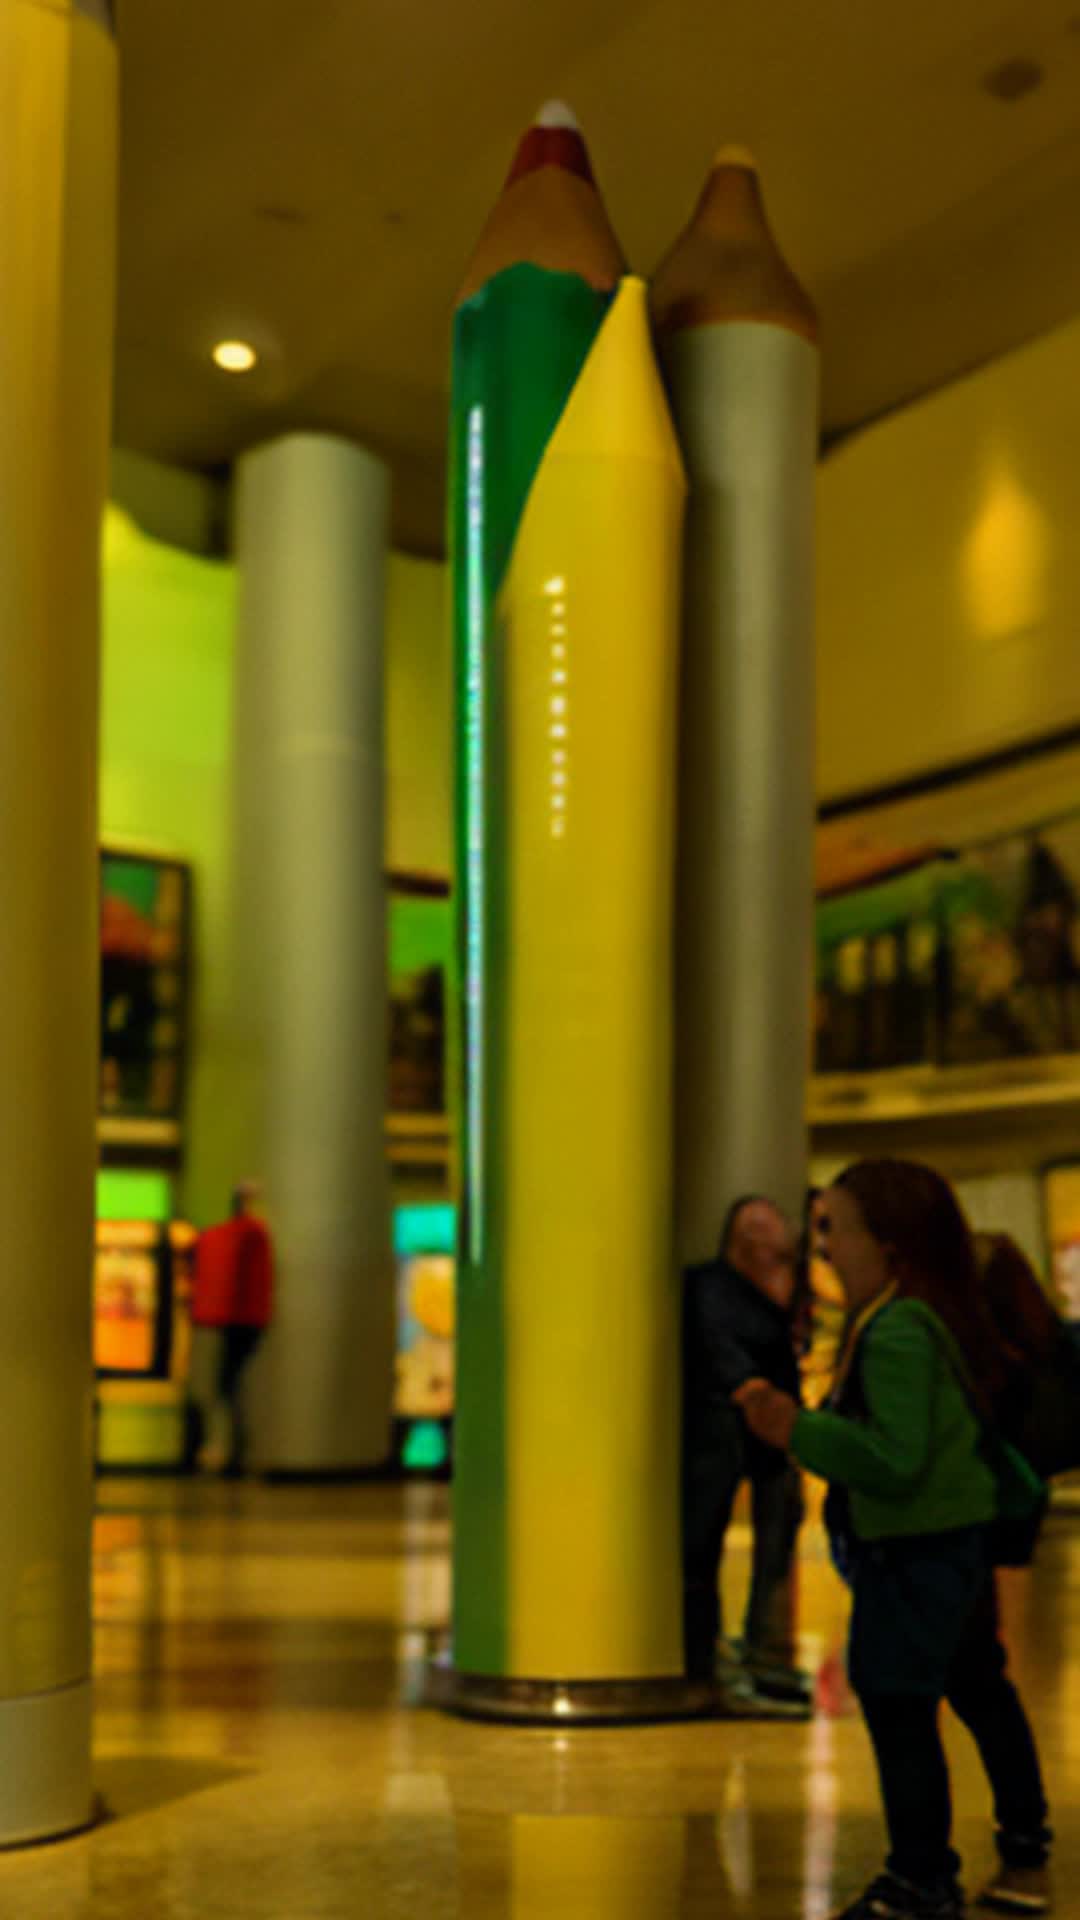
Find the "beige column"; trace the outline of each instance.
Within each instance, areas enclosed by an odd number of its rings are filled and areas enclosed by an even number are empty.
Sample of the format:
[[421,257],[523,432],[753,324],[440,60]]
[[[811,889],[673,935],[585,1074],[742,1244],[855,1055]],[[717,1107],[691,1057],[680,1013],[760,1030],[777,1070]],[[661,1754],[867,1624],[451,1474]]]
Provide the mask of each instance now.
[[384,871],[383,632],[389,501],[389,474],[376,457],[338,438],[298,433],[247,456],[239,471],[237,545],[241,593],[236,679],[235,853],[239,1006],[253,1068],[256,1164],[235,1169],[265,1179],[268,1216],[278,1255],[276,1314],[254,1397],[254,1458],[264,1469],[289,1473],[346,1471],[381,1462],[388,1448],[393,1324],[388,1182],[384,1141],[387,1042],[386,919]]
[[59,0],[5,0],[0,16],[0,721],[0,1518],[0,1846],[46,1838],[77,1828],[90,1819],[92,1400],[91,1293],[98,983],[96,762],[100,527],[106,490],[113,308],[116,52],[104,6]]

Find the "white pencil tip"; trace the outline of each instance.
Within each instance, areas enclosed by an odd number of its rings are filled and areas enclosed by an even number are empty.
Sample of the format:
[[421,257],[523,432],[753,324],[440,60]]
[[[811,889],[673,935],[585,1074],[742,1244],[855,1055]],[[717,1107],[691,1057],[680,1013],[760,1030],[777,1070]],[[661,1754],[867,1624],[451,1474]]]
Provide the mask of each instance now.
[[537,115],[535,124],[546,129],[558,129],[581,133],[580,124],[572,109],[564,102],[559,100],[550,100],[543,106]]
[[720,148],[716,155],[713,163],[715,168],[726,167],[739,168],[756,173],[758,169],[756,159],[748,147],[738,144],[728,144]]

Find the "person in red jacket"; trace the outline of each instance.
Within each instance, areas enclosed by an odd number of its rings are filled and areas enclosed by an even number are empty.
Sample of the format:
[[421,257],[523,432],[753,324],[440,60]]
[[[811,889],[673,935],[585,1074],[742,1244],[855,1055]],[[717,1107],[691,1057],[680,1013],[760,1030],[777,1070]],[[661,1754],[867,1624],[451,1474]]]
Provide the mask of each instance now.
[[258,1212],[260,1194],[256,1184],[248,1181],[235,1190],[231,1219],[202,1233],[197,1244],[192,1305],[192,1324],[217,1336],[211,1399],[197,1465],[204,1470],[242,1474],[247,1450],[243,1390],[247,1371],[273,1315],[273,1254],[269,1233]]

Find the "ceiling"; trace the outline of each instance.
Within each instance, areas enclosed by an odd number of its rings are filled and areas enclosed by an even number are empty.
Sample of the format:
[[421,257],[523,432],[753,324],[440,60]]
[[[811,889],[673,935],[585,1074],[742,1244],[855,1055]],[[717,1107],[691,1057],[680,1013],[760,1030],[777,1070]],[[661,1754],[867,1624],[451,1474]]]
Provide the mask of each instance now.
[[1075,744],[1026,753],[1010,764],[937,783],[903,797],[845,810],[817,824],[815,843],[815,888],[822,895],[869,883],[946,850],[957,851],[1009,835],[1026,832],[1076,814],[1080,782],[1080,747]]
[[[213,466],[285,427],[318,427],[353,435],[389,456],[395,472],[395,537],[414,551],[438,551],[443,526],[442,463],[449,319],[462,268],[521,130],[547,95],[568,97],[583,120],[607,206],[633,266],[649,271],[686,217],[718,143],[738,139],[756,148],[778,237],[823,311],[825,433],[846,432],[1080,312],[1080,0],[910,0],[901,8],[857,0],[357,0],[119,0],[123,101],[116,441],[184,466]],[[261,366],[245,377],[222,376],[208,359],[214,341],[240,335],[261,347]]]

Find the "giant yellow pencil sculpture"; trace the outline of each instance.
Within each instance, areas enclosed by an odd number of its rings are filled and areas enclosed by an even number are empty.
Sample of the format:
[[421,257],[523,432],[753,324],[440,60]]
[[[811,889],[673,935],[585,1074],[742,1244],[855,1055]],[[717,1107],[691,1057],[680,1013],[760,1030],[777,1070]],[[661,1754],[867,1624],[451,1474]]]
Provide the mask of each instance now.
[[[459,684],[459,881],[466,994],[455,1650],[459,1700],[495,1711],[612,1711],[612,1681],[631,1711],[634,1691],[681,1671],[677,1519],[678,1376],[677,1289],[670,1254],[670,1114],[674,736],[682,468],[650,346],[645,287],[629,277],[611,295],[579,269],[591,256],[573,236],[587,165],[576,129],[561,118],[555,169],[575,158],[571,189],[548,230],[565,249],[566,268],[508,264],[484,286],[489,308],[512,294],[565,323],[524,326],[506,385],[457,413],[456,541]],[[516,413],[546,391],[549,406],[524,485],[501,504],[513,520],[486,602],[474,544],[495,507],[483,494],[510,477],[480,463],[475,449],[512,444]],[[473,307],[471,342],[459,314],[457,383],[482,318]]]

